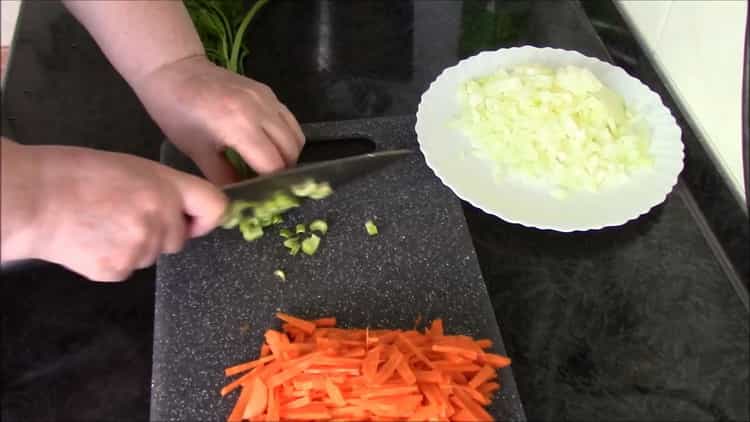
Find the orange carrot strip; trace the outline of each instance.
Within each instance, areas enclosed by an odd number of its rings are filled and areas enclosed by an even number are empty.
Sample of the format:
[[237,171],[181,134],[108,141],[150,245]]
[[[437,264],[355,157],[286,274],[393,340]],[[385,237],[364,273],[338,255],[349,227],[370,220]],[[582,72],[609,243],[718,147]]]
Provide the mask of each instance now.
[[490,402],[485,396],[474,388],[466,386],[455,386],[463,391],[471,398],[475,401],[483,405],[488,405]]
[[306,406],[312,402],[310,395],[306,395],[287,403],[284,405],[286,409],[290,409],[299,408]]
[[445,382],[443,376],[439,371],[433,370],[415,370],[414,372],[417,382],[423,383],[424,382],[434,383],[437,384]]
[[483,394],[488,398],[492,396],[492,394],[500,388],[500,384],[496,382],[490,382],[480,385],[477,389],[478,391]]
[[271,422],[279,422],[280,407],[279,405],[277,389],[271,388],[268,392],[268,397],[267,416],[266,421]]
[[451,417],[451,421],[462,422],[476,422],[477,420],[475,416],[467,409],[463,408],[464,409],[461,409],[457,412]]
[[230,367],[225,369],[225,375],[230,376],[238,374],[249,370],[258,366],[261,366],[266,363],[271,361],[276,358],[273,356],[267,356],[248,362]]
[[443,336],[444,334],[443,321],[442,319],[435,319],[434,321],[433,319],[430,329],[430,335],[433,336]]
[[478,347],[482,349],[486,349],[491,348],[493,344],[492,340],[488,339],[480,339],[475,341],[475,343]]
[[496,378],[497,374],[495,369],[488,365],[485,365],[479,370],[469,382],[468,385],[472,388],[476,388],[483,383],[492,379]]
[[290,380],[300,374],[310,366],[318,356],[318,354],[309,354],[294,361],[290,362],[292,364],[280,372],[270,377],[268,381],[268,387],[272,388],[282,384]]
[[238,387],[252,380],[252,378],[258,375],[259,371],[262,367],[255,367],[247,373],[236,379],[222,388],[220,391],[220,396],[225,396]]
[[416,383],[416,377],[410,367],[408,362],[405,358],[397,367],[396,369],[399,375],[404,381],[407,385],[411,385]]
[[368,381],[372,382],[376,376],[377,370],[379,363],[380,357],[380,353],[383,348],[382,346],[377,346],[372,349],[368,351],[367,355],[363,361],[362,366],[362,372]]
[[477,352],[472,350],[468,350],[460,346],[442,345],[437,344],[432,346],[432,350],[437,352],[458,354],[471,360],[476,360],[478,356]]
[[501,368],[509,366],[511,363],[511,359],[505,356],[500,355],[492,353],[484,353],[483,359],[489,364],[495,368]]
[[463,390],[459,389],[454,390],[454,394],[458,399],[464,406],[464,408],[470,411],[474,417],[474,420],[479,421],[489,421],[493,420],[492,416],[487,413],[485,409],[477,403],[470,398]]
[[416,385],[410,385],[412,386],[407,386],[384,388],[372,389],[368,392],[362,395],[362,398],[366,399],[370,399],[383,397],[394,396],[399,396],[417,393],[420,391]]
[[325,318],[320,318],[313,321],[317,328],[318,327],[335,327],[336,323],[336,318],[334,317],[327,317]]
[[312,334],[316,328],[316,323],[312,322],[306,320],[291,316],[282,312],[278,312],[276,315],[279,319],[293,326],[298,328],[308,334]]
[[265,412],[267,404],[268,395],[268,391],[264,383],[257,377],[254,378],[250,387],[249,386],[250,393],[250,397],[242,416],[243,419],[250,419],[258,416]]
[[266,343],[269,345],[272,355],[276,357],[277,359],[282,360],[284,359],[282,348],[282,342],[281,337],[286,335],[274,330],[267,330],[265,334]]
[[265,357],[271,354],[270,347],[265,343],[261,346],[260,355],[261,357]]
[[388,359],[384,365],[380,369],[374,379],[372,384],[382,384],[390,378],[393,374],[397,367],[401,362],[404,357],[403,354],[396,349],[395,349],[390,352],[391,353]]
[[306,406],[292,409],[282,409],[281,415],[281,419],[298,420],[323,420],[330,419],[331,415],[327,408],[321,403],[311,403]]
[[355,358],[331,357],[322,356],[315,359],[314,364],[316,366],[334,366],[338,368],[359,368],[362,364],[362,360]]
[[397,337],[404,345],[408,350],[419,358],[423,362],[431,368],[435,368],[431,361],[429,361],[419,349],[407,338],[400,333],[398,333]]
[[227,421],[230,422],[241,422],[242,420],[244,411],[250,398],[251,392],[249,388],[243,388],[237,401]]
[[458,364],[450,362],[435,362],[434,364],[436,368],[445,372],[475,372],[481,369],[478,365],[469,363],[470,364]]
[[328,395],[335,404],[340,407],[346,406],[346,402],[342,394],[340,389],[328,378],[326,378],[325,383],[326,390]]
[[439,411],[436,406],[428,405],[423,406],[419,406],[415,411],[409,418],[409,420],[416,421],[427,421],[432,420],[439,417]]

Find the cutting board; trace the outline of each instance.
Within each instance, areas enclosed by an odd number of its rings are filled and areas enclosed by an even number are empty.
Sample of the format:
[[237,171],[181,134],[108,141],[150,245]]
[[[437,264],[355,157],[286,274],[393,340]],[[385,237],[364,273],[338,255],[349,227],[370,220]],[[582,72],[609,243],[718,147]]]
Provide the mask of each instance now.
[[[428,169],[421,154],[417,153],[390,167],[346,185],[324,200],[312,201],[285,215],[285,227],[319,218],[327,220],[330,232],[324,236],[316,256],[289,256],[274,228],[259,240],[247,243],[236,230],[216,230],[205,237],[189,242],[183,252],[160,258],[157,268],[151,406],[152,421],[225,420],[237,398],[235,392],[223,399],[217,391],[228,382],[223,373],[224,367],[256,358],[265,330],[281,326],[273,314],[279,310],[301,317],[335,316],[343,327],[413,328],[418,317],[424,322],[443,317],[447,333],[493,339],[495,352],[506,353],[458,198]],[[376,150],[403,148],[418,149],[412,116],[310,124],[303,127],[310,144],[331,139],[365,138],[374,142]],[[498,420],[525,421],[511,368],[501,370],[501,388],[489,410]],[[196,169],[168,143],[162,150],[162,162],[193,173]],[[369,218],[376,222],[380,235],[369,237],[363,225]],[[285,271],[287,280],[282,282],[272,274],[277,268]]]

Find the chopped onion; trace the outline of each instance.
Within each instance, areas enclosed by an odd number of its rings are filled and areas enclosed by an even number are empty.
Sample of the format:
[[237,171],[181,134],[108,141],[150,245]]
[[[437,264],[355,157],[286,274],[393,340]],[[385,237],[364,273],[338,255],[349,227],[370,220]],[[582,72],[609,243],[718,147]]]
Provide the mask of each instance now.
[[625,182],[635,170],[653,167],[653,159],[650,154],[650,138],[646,124],[628,110],[622,97],[605,86],[587,69],[571,66],[556,69],[534,64],[499,70],[492,74],[464,82],[459,88],[458,97],[461,110],[454,124],[469,138],[475,155],[492,163],[495,176],[499,179],[507,175],[518,176],[542,182],[549,186],[551,195],[561,198],[573,192],[582,190],[594,192]]

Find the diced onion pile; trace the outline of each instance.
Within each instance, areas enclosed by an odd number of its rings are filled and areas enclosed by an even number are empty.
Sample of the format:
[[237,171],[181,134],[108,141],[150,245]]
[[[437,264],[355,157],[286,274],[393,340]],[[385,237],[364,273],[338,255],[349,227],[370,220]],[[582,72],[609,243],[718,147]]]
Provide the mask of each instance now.
[[510,175],[540,181],[549,186],[554,197],[563,198],[576,191],[596,192],[625,182],[634,171],[653,167],[653,159],[650,153],[650,136],[646,124],[627,109],[622,98],[604,85],[587,69],[571,66],[554,68],[530,64],[500,70],[490,75],[466,81],[460,86],[458,94],[460,113],[454,124],[471,140],[474,154],[491,162],[497,179]]

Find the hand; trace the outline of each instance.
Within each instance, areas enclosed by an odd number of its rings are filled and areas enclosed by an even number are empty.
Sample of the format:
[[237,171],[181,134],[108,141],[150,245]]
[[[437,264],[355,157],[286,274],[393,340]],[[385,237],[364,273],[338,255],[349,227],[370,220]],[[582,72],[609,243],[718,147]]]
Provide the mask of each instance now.
[[147,110],[169,139],[193,160],[209,180],[219,185],[230,183],[237,180],[237,176],[224,155],[224,150],[230,147],[237,151],[250,166],[259,174],[272,172],[294,164],[305,142],[304,135],[297,121],[291,113],[276,97],[269,87],[253,80],[230,72],[215,65],[202,56],[195,56],[163,66],[139,80],[134,82],[133,86]]
[[[228,203],[223,194],[207,181],[166,167],[151,161],[132,156],[80,148],[51,146],[31,147],[3,142],[3,154],[15,154],[12,159],[3,156],[3,164],[26,163],[3,173],[3,189],[27,188],[19,192],[3,192],[3,202],[35,193],[32,211],[22,214],[23,227],[16,231],[24,239],[15,239],[16,250],[11,251],[22,258],[37,258],[60,264],[93,280],[102,281],[118,281],[127,278],[133,270],[150,266],[161,253],[174,253],[182,248],[187,238],[204,235],[218,224]],[[4,207],[3,217],[13,212]]]

